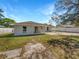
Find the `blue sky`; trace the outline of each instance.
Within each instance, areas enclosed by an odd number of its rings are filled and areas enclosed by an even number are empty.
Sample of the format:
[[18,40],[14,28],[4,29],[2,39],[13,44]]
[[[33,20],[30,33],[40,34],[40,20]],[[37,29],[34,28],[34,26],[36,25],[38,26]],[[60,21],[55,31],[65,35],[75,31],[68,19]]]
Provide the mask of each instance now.
[[17,21],[15,22],[20,22],[29,21],[33,21],[43,23],[47,23],[50,18],[51,15],[54,10],[54,4],[56,0],[0,0],[0,9],[1,7],[4,11],[5,18],[6,17],[11,18],[15,20]]

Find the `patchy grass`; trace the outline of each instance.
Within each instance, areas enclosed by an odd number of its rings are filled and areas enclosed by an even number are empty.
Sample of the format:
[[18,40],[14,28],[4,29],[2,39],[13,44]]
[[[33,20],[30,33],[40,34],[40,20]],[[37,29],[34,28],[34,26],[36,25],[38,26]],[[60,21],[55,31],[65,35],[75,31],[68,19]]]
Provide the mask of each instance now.
[[[49,45],[52,46],[51,50],[52,49],[52,53],[56,53],[54,54],[58,59],[79,59],[79,40],[77,40],[76,38],[78,38],[78,37],[73,37],[71,36],[71,37],[67,37],[59,40],[58,39],[51,39],[51,40],[48,40]],[[75,39],[74,38],[75,38]],[[76,40],[75,39],[76,39]]]
[[[27,36],[14,36],[11,34],[7,34],[9,35],[4,35],[0,36],[0,51],[4,51],[13,49],[22,47],[24,45],[28,42],[30,42],[32,40],[43,43],[47,43],[48,40],[55,39],[61,39],[65,37],[67,37],[69,36],[58,36],[54,35],[56,36],[50,35],[41,35]],[[79,41],[79,37],[75,36],[70,36],[68,37],[72,38]]]

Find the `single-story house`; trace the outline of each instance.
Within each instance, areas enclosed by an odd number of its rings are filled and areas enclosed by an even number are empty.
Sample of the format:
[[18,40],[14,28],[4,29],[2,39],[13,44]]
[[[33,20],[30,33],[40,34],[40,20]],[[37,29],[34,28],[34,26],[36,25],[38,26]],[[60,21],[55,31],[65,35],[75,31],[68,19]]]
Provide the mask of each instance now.
[[26,22],[16,23],[14,26],[14,35],[26,35],[37,34],[41,34],[46,32],[51,31],[52,27],[51,25],[43,24],[30,21]]

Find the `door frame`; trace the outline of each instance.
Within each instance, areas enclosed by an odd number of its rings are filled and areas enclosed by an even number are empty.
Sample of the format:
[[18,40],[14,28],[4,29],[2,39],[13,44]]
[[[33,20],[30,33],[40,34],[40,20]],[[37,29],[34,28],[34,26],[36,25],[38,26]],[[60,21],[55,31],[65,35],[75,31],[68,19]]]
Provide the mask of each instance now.
[[34,28],[34,33],[38,33],[38,27],[36,25]]

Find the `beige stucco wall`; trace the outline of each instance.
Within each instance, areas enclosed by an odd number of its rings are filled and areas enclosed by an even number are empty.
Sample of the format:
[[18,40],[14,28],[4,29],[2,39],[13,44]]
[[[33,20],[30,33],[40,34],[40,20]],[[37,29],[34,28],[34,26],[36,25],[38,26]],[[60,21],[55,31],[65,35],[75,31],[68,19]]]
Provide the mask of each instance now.
[[43,33],[44,29],[42,30],[39,26],[38,29],[38,33],[34,33],[35,29],[33,26],[25,26],[27,27],[27,31],[25,32],[23,32],[23,27],[21,26],[15,26],[14,29],[14,35],[25,35],[36,34]]
[[[23,32],[23,26],[14,26],[14,35],[25,35],[36,34],[45,33],[47,30],[47,26],[42,26],[42,29],[41,26],[38,26],[38,33],[34,33],[35,29],[34,26],[25,26],[27,27],[27,31],[25,32]],[[50,28],[50,27],[49,26],[49,28]]]
[[27,31],[25,32],[23,32],[23,27],[21,26],[15,26],[14,29],[14,35],[27,35],[35,33],[34,32],[34,27],[28,26],[27,27]]
[[[52,31],[51,29],[53,28],[51,26],[46,26],[44,28],[45,33],[46,32],[47,32]],[[47,27],[50,29],[47,31]]]

